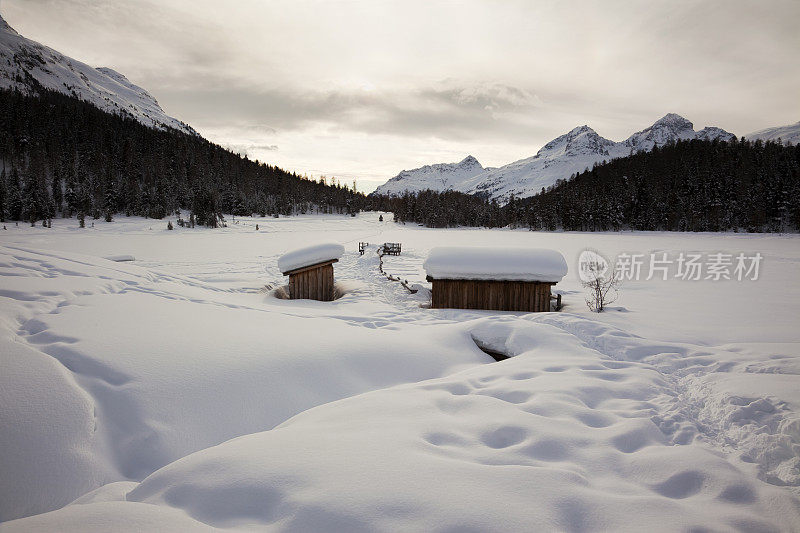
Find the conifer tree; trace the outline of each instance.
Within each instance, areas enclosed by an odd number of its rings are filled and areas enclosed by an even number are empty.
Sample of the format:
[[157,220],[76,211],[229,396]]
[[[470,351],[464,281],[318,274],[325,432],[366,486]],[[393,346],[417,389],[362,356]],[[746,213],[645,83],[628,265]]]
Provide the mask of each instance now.
[[21,220],[23,207],[22,202],[22,196],[19,184],[19,178],[18,173],[15,167],[12,167],[7,180],[7,184],[6,188],[8,197],[7,201],[9,218],[16,221]]
[[4,167],[0,172],[0,222],[5,222],[7,214],[7,196],[6,173]]

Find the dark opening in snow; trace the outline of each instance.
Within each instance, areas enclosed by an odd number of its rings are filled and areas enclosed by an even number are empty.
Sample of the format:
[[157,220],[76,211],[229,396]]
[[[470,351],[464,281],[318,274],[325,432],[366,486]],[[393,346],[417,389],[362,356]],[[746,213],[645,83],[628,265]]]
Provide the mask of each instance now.
[[[290,299],[289,294],[289,285],[266,284],[261,291],[266,292],[270,296],[280,299]],[[338,281],[334,283],[334,295],[333,300],[337,300],[345,295],[358,289],[360,284],[345,281],[341,282]]]
[[497,362],[505,360],[509,358],[509,355],[505,353],[497,351],[486,346],[473,336],[472,338],[478,348],[485,353],[493,358]]

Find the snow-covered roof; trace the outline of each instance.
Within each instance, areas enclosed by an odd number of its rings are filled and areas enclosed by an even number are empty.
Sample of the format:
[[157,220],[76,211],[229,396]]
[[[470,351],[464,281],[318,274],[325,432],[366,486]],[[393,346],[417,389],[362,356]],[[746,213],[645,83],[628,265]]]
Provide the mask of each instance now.
[[344,254],[344,248],[341,244],[335,243],[322,243],[294,250],[285,254],[278,259],[278,268],[283,273],[310,266],[320,263],[333,260],[337,260]]
[[469,247],[445,246],[433,248],[423,266],[428,276],[434,279],[457,279],[558,282],[567,274],[567,264],[562,254],[555,250],[520,247]]

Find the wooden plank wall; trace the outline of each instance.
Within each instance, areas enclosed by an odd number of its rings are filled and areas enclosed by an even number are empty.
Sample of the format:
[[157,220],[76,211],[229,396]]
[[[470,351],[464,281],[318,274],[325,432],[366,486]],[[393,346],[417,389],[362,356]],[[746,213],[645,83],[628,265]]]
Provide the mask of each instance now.
[[310,299],[322,301],[332,301],[334,298],[334,269],[332,264],[327,264],[319,267],[302,271],[289,276],[289,294],[291,299]]
[[550,311],[551,283],[541,282],[454,280],[433,280],[432,295],[432,308],[478,309],[533,312]]

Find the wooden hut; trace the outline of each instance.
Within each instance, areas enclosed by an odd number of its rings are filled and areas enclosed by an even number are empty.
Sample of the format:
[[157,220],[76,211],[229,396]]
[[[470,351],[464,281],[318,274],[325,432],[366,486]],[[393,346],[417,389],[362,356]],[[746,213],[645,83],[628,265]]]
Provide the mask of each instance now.
[[551,311],[551,287],[561,280],[567,271],[566,261],[558,251],[543,249],[500,247],[441,247],[432,249],[424,265],[428,281],[432,282],[432,308],[476,309],[530,312]]
[[323,301],[332,301],[334,297],[334,269],[333,264],[345,253],[342,245],[335,243],[325,243],[295,250],[284,255],[278,260],[278,266],[282,273],[289,276],[289,298],[294,299],[309,299]]

